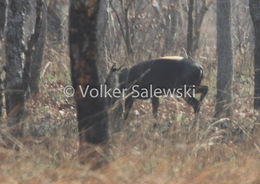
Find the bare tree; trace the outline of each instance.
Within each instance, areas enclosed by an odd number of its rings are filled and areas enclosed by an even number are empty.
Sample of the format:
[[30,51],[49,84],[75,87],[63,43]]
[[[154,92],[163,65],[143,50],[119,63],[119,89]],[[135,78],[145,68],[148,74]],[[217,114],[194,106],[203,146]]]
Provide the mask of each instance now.
[[175,44],[174,41],[174,40],[176,36],[177,29],[179,17],[178,6],[179,0],[170,0],[167,2],[167,6],[162,6],[162,1],[154,0],[153,1],[152,6],[159,17],[161,27],[165,33],[164,40],[163,52],[162,55],[170,55],[175,51],[171,50],[173,49]]
[[112,0],[110,0],[110,5],[117,18],[120,28],[121,33],[127,49],[127,54],[129,55],[133,54],[133,51],[131,39],[131,30],[129,18],[129,12],[132,5],[134,1],[131,1],[119,0],[120,5],[123,17],[124,18],[120,18],[120,14],[119,13],[116,9]]
[[26,97],[30,96],[31,92],[37,92],[43,50],[45,37],[46,19],[46,6],[45,1],[39,0],[35,1],[31,0],[10,0],[9,4],[6,37],[6,81],[5,85],[6,93],[6,109],[8,116],[16,117],[12,123],[18,123],[24,112],[24,105]]
[[204,17],[208,10],[211,5],[212,5],[214,1],[212,0],[190,0],[189,3],[188,18],[188,22],[187,41],[187,53],[189,56],[193,56],[195,53],[195,52],[199,47],[200,34],[200,30]]
[[[32,96],[36,95],[39,91],[39,87],[40,75],[42,61],[45,42],[47,26],[47,16],[46,1],[38,0],[35,9],[36,17],[34,29],[34,32],[30,37],[27,44],[27,49],[25,52],[26,59],[25,78],[24,76],[25,82],[28,82],[29,94],[28,96]],[[26,80],[26,74],[28,78]]]
[[217,117],[228,116],[232,115],[232,86],[233,70],[232,51],[231,28],[231,5],[230,0],[217,0],[217,48],[218,64],[217,81],[217,85],[216,108],[216,112],[215,116]]
[[250,13],[252,18],[255,30],[255,54],[254,59],[255,67],[254,65],[255,75],[254,79],[255,77],[254,98],[254,108],[259,110],[260,108],[260,1],[258,0],[249,0]]
[[3,94],[2,95],[3,90],[2,75],[3,71],[2,66],[3,61],[2,63],[3,56],[1,55],[3,54],[2,47],[2,41],[4,34],[5,27],[6,21],[6,14],[7,4],[7,0],[0,0],[0,118],[2,114],[3,103],[2,99],[3,100],[2,96]]
[[64,46],[66,43],[67,45],[68,30],[67,26],[68,24],[68,20],[67,16],[68,10],[69,0],[49,0],[48,9],[47,8],[48,29],[48,33],[51,35],[48,38],[52,45],[57,46]]
[[194,7],[195,11],[195,18],[193,28],[193,41],[192,50],[193,54],[199,47],[200,33],[202,32],[200,31],[203,21],[203,20],[210,7],[215,1],[213,0],[196,0],[195,3]]
[[104,84],[105,82],[106,75],[107,71],[107,67],[106,62],[104,62],[106,58],[105,56],[106,54],[105,36],[104,36],[106,33],[108,25],[108,6],[109,2],[106,0],[101,0],[99,11],[97,27],[97,33],[98,51],[98,57],[97,61],[98,73],[100,79],[100,83]]
[[0,42],[2,39],[4,34],[4,30],[6,21],[6,12],[7,4],[7,0],[0,0]]
[[[70,12],[69,41],[70,45],[71,73],[72,83],[75,90],[75,99],[77,106],[78,126],[80,145],[80,153],[86,150],[85,149],[86,143],[98,144],[106,142],[108,138],[108,116],[106,110],[106,104],[105,99],[99,96],[96,98],[92,98],[88,92],[86,97],[84,97],[81,92],[83,88],[84,91],[88,86],[91,89],[95,88],[98,89],[101,83],[98,73],[98,68],[97,64],[98,52],[97,33],[98,17],[100,2],[99,0],[95,1],[85,0],[80,0],[78,1],[71,1]],[[82,162],[85,162],[83,158]]]
[[194,0],[189,0],[189,4],[188,17],[188,23],[187,38],[187,52],[188,56],[191,56],[192,55],[193,43],[193,14],[194,4]]
[[6,39],[6,87],[5,85],[6,91],[6,110],[8,115],[16,115],[19,120],[24,110],[25,93],[23,77],[25,62],[24,52],[26,47],[25,42],[24,29],[24,25],[26,6],[28,6],[28,1],[24,0],[10,0],[9,2],[8,17]]

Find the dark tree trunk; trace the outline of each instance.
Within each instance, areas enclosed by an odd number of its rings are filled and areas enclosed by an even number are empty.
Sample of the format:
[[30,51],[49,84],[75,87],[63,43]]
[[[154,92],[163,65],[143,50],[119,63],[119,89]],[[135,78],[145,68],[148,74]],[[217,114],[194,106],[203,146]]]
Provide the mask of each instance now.
[[227,117],[232,115],[232,87],[233,69],[232,52],[231,29],[231,7],[230,0],[217,0],[217,52],[218,60],[217,83],[217,87],[216,108],[216,112],[215,117]]
[[254,108],[258,110],[260,110],[260,1],[258,0],[249,0],[250,13],[253,21],[255,32],[255,51],[254,58],[255,70],[254,68],[255,73],[255,77],[254,98]]
[[193,14],[194,4],[194,0],[189,0],[189,4],[188,19],[188,24],[187,39],[187,52],[188,56],[192,56],[193,40]]
[[3,88],[2,75],[3,71],[2,67],[3,63],[3,54],[2,45],[2,41],[4,34],[5,27],[6,21],[6,16],[7,4],[7,0],[0,0],[0,117],[2,116],[3,100]]
[[88,95],[84,98],[81,93],[80,87],[84,90],[88,86],[91,88],[99,88],[100,82],[98,74],[97,58],[98,56],[97,29],[98,15],[100,0],[79,0],[77,1],[71,1],[69,23],[69,36],[70,50],[72,83],[75,90],[75,98],[77,106],[78,126],[80,142],[80,151],[84,149],[84,144],[89,143],[98,144],[107,141],[108,137],[108,118],[106,110],[105,98],[92,98]]

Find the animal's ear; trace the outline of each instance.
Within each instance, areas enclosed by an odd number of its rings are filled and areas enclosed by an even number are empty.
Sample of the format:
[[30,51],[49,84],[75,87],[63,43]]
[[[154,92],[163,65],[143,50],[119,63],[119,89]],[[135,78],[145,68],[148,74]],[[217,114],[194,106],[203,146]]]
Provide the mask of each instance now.
[[117,70],[116,67],[116,63],[113,63],[113,64],[110,69],[109,73],[113,72]]
[[111,72],[117,71],[118,70],[115,63],[114,63],[111,68]]

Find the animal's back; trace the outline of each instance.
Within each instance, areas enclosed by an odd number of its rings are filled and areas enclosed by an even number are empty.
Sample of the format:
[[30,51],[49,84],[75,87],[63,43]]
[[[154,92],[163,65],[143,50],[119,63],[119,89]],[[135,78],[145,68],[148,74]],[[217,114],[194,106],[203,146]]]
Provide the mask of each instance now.
[[[189,59],[178,57],[166,57],[153,60],[140,63],[131,68],[129,75],[129,82],[140,85],[140,87],[149,87],[150,83],[155,87],[167,88],[170,87],[178,87],[183,84],[192,85],[199,78],[201,74],[201,69],[200,65],[196,64],[196,63]],[[193,81],[194,78],[194,82]]]

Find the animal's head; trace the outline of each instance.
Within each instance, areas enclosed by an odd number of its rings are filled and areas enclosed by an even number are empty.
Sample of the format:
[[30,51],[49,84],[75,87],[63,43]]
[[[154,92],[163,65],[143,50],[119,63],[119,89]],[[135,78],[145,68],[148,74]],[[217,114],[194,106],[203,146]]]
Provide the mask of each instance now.
[[[121,89],[123,88],[123,84],[126,82],[128,73],[128,70],[129,69],[120,67],[118,68],[114,66],[112,66],[107,76],[105,84],[107,87],[107,89],[112,89],[112,91],[116,88]],[[116,99],[112,98],[113,99],[109,99],[110,105],[114,103]]]
[[106,81],[106,85],[109,87],[114,88],[118,87],[116,88],[120,88],[122,87],[122,83],[126,82],[128,74],[128,69],[121,66],[119,67],[118,68],[113,65],[110,70],[110,71],[107,76]]
[[110,70],[107,76],[105,84],[110,88],[112,87],[116,87],[118,85],[119,81],[119,74],[120,68],[116,68],[115,65],[113,65]]

